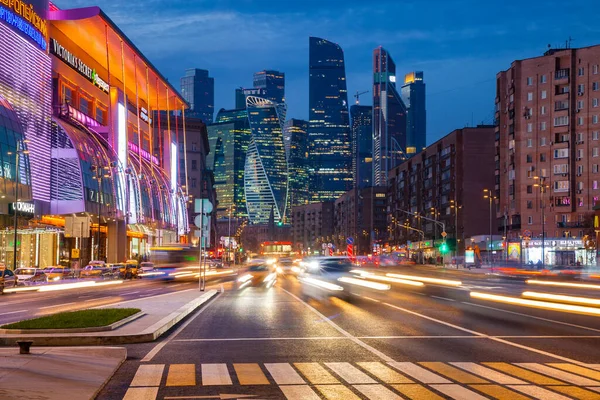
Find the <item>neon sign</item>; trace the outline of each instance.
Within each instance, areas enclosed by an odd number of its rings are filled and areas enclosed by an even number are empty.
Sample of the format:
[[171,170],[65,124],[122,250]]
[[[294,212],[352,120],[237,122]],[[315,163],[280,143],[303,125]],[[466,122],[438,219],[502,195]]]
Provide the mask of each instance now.
[[46,51],[48,46],[47,41],[47,22],[34,11],[32,4],[27,4],[19,0],[0,0],[0,19],[9,25],[14,27],[36,43],[42,50]]
[[109,93],[109,86],[107,82],[100,78],[96,71],[83,62],[83,61],[61,45],[55,38],[51,38],[50,52],[59,58],[73,69],[78,72],[105,93]]
[[149,115],[148,110],[144,107],[140,107],[139,111],[139,115],[142,120],[148,124],[152,124],[152,118],[149,117]]
[[156,156],[152,156],[149,152],[143,149],[140,149],[139,146],[134,143],[130,142],[128,142],[128,146],[129,150],[136,154],[140,155],[145,159],[157,165],[159,164],[158,159]]

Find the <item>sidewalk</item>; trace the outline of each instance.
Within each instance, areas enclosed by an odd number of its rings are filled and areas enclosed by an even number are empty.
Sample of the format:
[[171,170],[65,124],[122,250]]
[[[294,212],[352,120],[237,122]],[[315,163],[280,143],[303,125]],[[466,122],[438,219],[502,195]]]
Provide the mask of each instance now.
[[93,399],[128,356],[125,348],[112,347],[94,348],[85,347],[69,348],[33,348],[30,355],[20,355],[18,347],[0,349],[0,398],[4,400],[31,399],[47,400],[80,399]]
[[145,315],[115,329],[110,331],[78,333],[30,334],[0,334],[0,345],[9,346],[14,346],[17,340],[30,340],[34,342],[32,348],[39,346],[78,346],[101,345],[111,345],[150,342],[155,340],[180,321],[218,294],[217,290],[210,290],[206,292],[200,292],[196,289],[187,290],[139,299],[103,306],[97,308],[139,308]]

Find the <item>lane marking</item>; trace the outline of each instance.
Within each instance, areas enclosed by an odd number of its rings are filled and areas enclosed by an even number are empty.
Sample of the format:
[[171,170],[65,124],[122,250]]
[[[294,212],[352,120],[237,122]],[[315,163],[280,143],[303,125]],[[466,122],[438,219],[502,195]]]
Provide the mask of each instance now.
[[205,386],[232,385],[232,381],[228,371],[227,365],[223,363],[217,364],[201,364],[201,373],[202,385]]
[[600,395],[580,387],[570,386],[557,386],[552,388],[552,390],[560,392],[574,399],[583,400],[596,400],[600,399]]
[[524,368],[532,370],[558,379],[567,382],[577,385],[584,386],[596,386],[600,385],[600,382],[599,382],[583,377],[564,371],[549,367],[548,366],[535,363],[515,363],[515,364]]
[[136,291],[132,292],[129,292],[120,294],[120,296],[125,296],[135,294],[140,293],[140,291]]
[[[153,348],[142,358],[140,362],[149,362],[157,355],[159,351],[163,348],[171,341],[192,322],[212,304],[219,297],[219,293],[207,303],[190,318],[186,321],[176,330],[167,337],[160,342]],[[194,288],[189,290],[195,290]]]
[[511,390],[498,385],[481,384],[483,385],[470,385],[470,387],[491,397],[495,399],[508,400],[530,400],[531,398],[520,394]]
[[553,400],[572,400],[569,398],[561,395],[555,392],[550,391],[540,387],[532,385],[509,385],[508,387],[516,391],[518,391],[530,396],[536,399]]
[[388,384],[393,384],[412,383],[414,382],[392,369],[379,362],[357,362],[356,364],[371,374],[377,377],[381,381]]
[[507,363],[501,362],[484,362],[481,364],[517,377],[532,383],[539,385],[565,385],[565,383],[541,374],[536,373]]
[[349,338],[341,336],[336,336],[332,337],[295,337],[261,338],[213,338],[191,339],[177,339],[173,341],[180,342],[203,342],[236,341],[254,341],[287,340],[348,340]]
[[435,384],[430,386],[453,399],[458,400],[488,400],[487,398],[476,393],[466,388],[456,384],[445,385],[443,384]]
[[489,382],[481,378],[459,369],[451,366],[445,363],[439,362],[419,362],[419,364],[439,374],[447,377],[462,384],[488,384]]
[[354,385],[353,387],[360,392],[370,400],[402,400],[402,398],[393,392],[382,385],[378,384],[376,385]]
[[307,385],[289,385],[287,386],[279,386],[280,389],[283,393],[287,400],[321,400],[320,396],[319,396]]
[[451,362],[450,364],[467,371],[472,373],[483,377],[496,383],[507,385],[509,384],[518,385],[526,384],[529,383],[522,380],[516,378],[474,363],[470,362]]
[[588,377],[596,380],[600,380],[600,371],[598,371],[570,364],[564,363],[548,363],[549,366],[560,369],[570,372]]
[[408,398],[412,400],[420,400],[424,399],[429,400],[444,400],[443,398],[419,384],[404,384],[400,385],[391,385],[394,389],[402,394]]
[[323,367],[319,363],[313,362],[315,363],[294,363],[294,365],[307,380],[313,385],[318,384],[337,384],[341,383]]
[[134,387],[138,386],[142,387],[153,386],[160,386],[165,365],[163,364],[153,364],[151,365],[140,365],[137,370],[135,375],[130,385],[130,386]]
[[486,334],[468,329],[448,322],[444,321],[410,310],[387,303],[381,303],[390,307],[407,313],[413,315],[447,326],[475,335],[484,337],[496,342],[519,348],[567,362],[586,367],[587,364],[579,361],[541,350],[524,345],[516,343],[496,337],[486,335]]
[[278,385],[298,385],[305,384],[305,382],[301,376],[296,372],[290,364],[286,363],[265,363],[264,366],[269,372],[272,377]]
[[167,377],[166,386],[196,386],[196,375],[195,364],[170,364]]
[[62,307],[68,305],[74,304],[77,302],[70,302],[68,303],[62,303],[62,304],[47,306],[38,308],[41,309],[39,310],[45,309],[57,307]]
[[442,300],[448,301],[455,302],[456,300],[449,298],[438,296],[431,295],[430,297]]
[[382,301],[369,297],[365,296],[361,296],[361,297],[374,302],[380,303]]
[[362,347],[387,362],[391,362],[395,360],[380,351],[369,345],[352,335],[329,319],[324,315],[316,309],[301,299],[285,289],[280,287],[280,289],[298,301],[319,317],[324,321],[343,335],[351,340],[356,344]]
[[352,392],[348,387],[341,385],[317,385],[316,387],[322,394],[325,398],[329,400],[342,400],[340,399],[349,400],[362,400]]
[[377,382],[373,379],[349,363],[345,362],[326,362],[325,365],[332,370],[345,381],[350,384],[376,384]]
[[409,362],[389,362],[389,365],[397,369],[406,375],[408,375],[417,380],[423,383],[430,384],[448,384],[453,383],[448,380],[413,363]]
[[0,316],[13,314],[25,312],[29,311],[27,310],[20,310],[18,311],[14,311],[10,312],[0,313]]
[[600,387],[587,387],[587,389],[593,390],[600,393]]
[[122,400],[153,400],[157,399],[159,387],[140,387],[138,388],[129,388],[125,394]]
[[262,371],[259,365],[254,363],[234,363],[233,366],[241,386],[242,385],[270,385],[269,381]]

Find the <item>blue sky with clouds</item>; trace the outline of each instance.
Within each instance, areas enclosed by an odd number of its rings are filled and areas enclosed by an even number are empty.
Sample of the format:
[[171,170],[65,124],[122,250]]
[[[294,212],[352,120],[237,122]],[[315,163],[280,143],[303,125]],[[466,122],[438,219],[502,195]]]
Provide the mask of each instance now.
[[[575,9],[568,0],[495,1],[447,0],[396,1],[332,0],[134,0],[55,0],[61,8],[99,5],[177,88],[185,68],[206,68],[215,79],[215,109],[234,107],[234,88],[252,86],[252,73],[264,69],[276,69],[286,73],[286,93],[289,117],[308,118],[308,36],[319,36],[340,44],[345,52],[349,102],[356,91],[370,90],[372,83],[372,50],[381,45],[389,51],[397,64],[398,76],[416,69],[424,71],[427,90],[428,144],[455,129],[469,124],[492,121],[495,91],[495,73],[509,67],[512,60],[542,55],[548,44],[564,46],[566,39],[573,37],[572,47],[582,47],[600,43],[600,9],[597,0],[579,0]],[[372,104],[369,95],[362,95],[361,104]]]

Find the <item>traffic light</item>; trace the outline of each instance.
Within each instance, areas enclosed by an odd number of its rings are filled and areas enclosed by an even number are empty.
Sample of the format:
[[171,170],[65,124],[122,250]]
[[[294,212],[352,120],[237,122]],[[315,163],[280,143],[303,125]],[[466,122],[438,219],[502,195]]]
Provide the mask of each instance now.
[[440,245],[439,250],[441,254],[446,254],[449,250],[449,248],[446,242],[444,242]]
[[282,226],[283,224],[280,220],[278,223],[278,226]]

